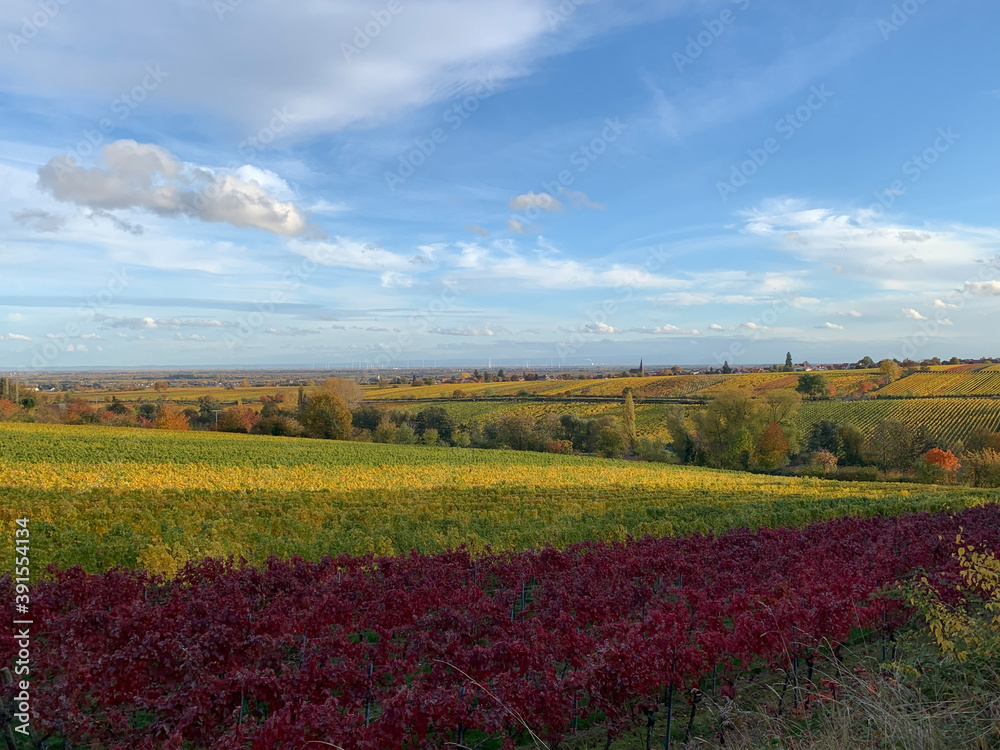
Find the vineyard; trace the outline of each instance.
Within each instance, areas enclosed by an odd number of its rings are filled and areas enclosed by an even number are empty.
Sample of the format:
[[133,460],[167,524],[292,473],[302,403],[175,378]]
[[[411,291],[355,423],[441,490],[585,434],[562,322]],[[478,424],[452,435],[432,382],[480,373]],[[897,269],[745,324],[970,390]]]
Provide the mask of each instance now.
[[983,398],[952,399],[946,398],[922,398],[918,399],[882,399],[844,402],[832,401],[809,402],[803,405],[796,419],[798,427],[806,431],[812,423],[822,420],[829,420],[840,423],[852,423],[864,431],[872,429],[878,422],[888,419],[896,419],[916,427],[924,425],[946,443],[953,443],[966,438],[975,427],[984,427],[994,431],[1000,429],[1000,400]]
[[[832,521],[803,528],[644,540],[625,545],[590,543],[564,550],[472,556],[464,550],[432,556],[325,558],[315,563],[270,561],[260,569],[208,561],[187,567],[173,582],[119,569],[99,576],[66,570],[32,591],[35,730],[40,738],[62,738],[64,747],[207,749],[300,748],[312,743],[349,750],[462,746],[513,747],[537,739],[552,747],[585,727],[599,727],[611,740],[631,737],[629,747],[648,746],[654,731],[660,747],[672,717],[679,737],[694,723],[701,697],[738,696],[757,668],[783,675],[795,706],[831,688],[813,685],[815,666],[838,653],[853,630],[888,639],[909,616],[898,600],[884,595],[885,587],[921,569],[933,584],[954,586],[958,579],[957,540],[989,549],[1000,548],[1000,508],[993,505],[960,513]],[[11,664],[19,648],[10,629],[0,630],[0,659]],[[13,599],[13,581],[1,577],[0,598]]]
[[978,372],[915,373],[883,387],[879,392],[879,396],[912,397],[945,396],[1000,396],[1000,371],[992,371],[989,370]]
[[[558,547],[594,539],[622,540],[627,538],[802,524],[838,516],[898,513],[914,510],[959,509],[997,496],[994,492],[942,486],[836,482],[546,454],[289,439],[217,433],[6,424],[0,426],[0,527],[11,534],[15,517],[31,516],[39,542],[33,557],[38,569],[52,562],[98,572],[120,564],[170,575],[188,560],[236,555],[258,563],[270,555],[316,559],[325,554],[405,554],[414,549],[425,554],[455,548],[520,550],[552,544]],[[11,570],[12,549],[4,549],[0,569]]]

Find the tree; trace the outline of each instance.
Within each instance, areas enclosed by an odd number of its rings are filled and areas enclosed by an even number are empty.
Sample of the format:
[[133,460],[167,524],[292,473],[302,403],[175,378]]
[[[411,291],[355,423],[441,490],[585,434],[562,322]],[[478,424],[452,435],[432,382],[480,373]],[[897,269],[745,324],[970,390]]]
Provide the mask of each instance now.
[[440,438],[450,443],[453,438],[457,425],[455,417],[442,407],[428,407],[417,414],[415,420],[415,426],[417,434],[422,436],[426,430],[432,429],[437,432]]
[[888,419],[881,422],[877,425],[869,436],[867,443],[867,450],[869,458],[880,468],[884,470],[904,470],[910,468],[916,459],[917,453],[914,448],[916,437],[915,429],[898,420]]
[[889,359],[883,359],[879,364],[879,369],[882,376],[886,378],[887,383],[892,383],[899,379],[902,375],[902,368],[895,360]]
[[876,367],[876,363],[874,361],[871,357],[867,355],[860,360],[859,360],[855,367],[857,369],[873,369]]
[[359,406],[363,399],[364,395],[360,386],[356,381],[344,378],[329,377],[324,380],[320,387],[320,391],[331,394],[340,398],[348,408],[353,410]]
[[839,424],[829,420],[822,420],[813,424],[807,437],[806,448],[810,453],[821,451],[826,451],[836,455],[840,453],[842,448]]
[[823,375],[816,373],[805,373],[799,376],[796,391],[813,400],[826,397],[829,395],[828,385],[826,379]]
[[157,392],[166,392],[169,388],[169,382],[165,381],[156,381],[153,385],[153,389]]
[[675,406],[667,410],[666,425],[671,437],[670,447],[679,460],[685,463],[695,463],[697,452],[695,440],[691,432],[688,428],[685,409],[681,406]]
[[789,441],[779,424],[772,422],[765,429],[758,440],[756,448],[756,462],[758,467],[765,470],[771,470],[779,468],[787,462],[790,446]]
[[190,424],[182,411],[176,405],[169,403],[164,403],[159,407],[154,424],[157,429],[178,430],[190,430]]
[[790,352],[787,352],[783,369],[785,371],[794,371],[794,366],[792,356]]
[[637,439],[636,420],[635,407],[632,388],[626,388],[624,391],[625,396],[624,409],[624,434],[626,443],[629,450],[634,452]]
[[731,374],[733,369],[729,366],[728,361],[724,361],[724,364],[721,370],[722,374]]
[[254,430],[259,420],[259,415],[252,409],[248,407],[238,406],[234,406],[223,410],[219,416],[218,425],[218,429],[223,432],[244,433],[249,433]]
[[839,427],[837,434],[840,445],[840,450],[837,455],[841,464],[848,466],[859,466],[864,464],[865,435],[859,428],[852,424],[844,424]]
[[752,462],[757,438],[765,426],[762,408],[745,390],[730,387],[722,392],[694,417],[697,433],[697,446],[704,454],[706,463],[717,468],[748,469]]
[[964,458],[964,469],[963,473],[966,481],[976,487],[1000,487],[1000,452],[987,449],[982,451],[968,453]]
[[299,418],[300,422],[304,428],[308,437],[341,440],[350,436],[352,421],[351,413],[342,399],[328,391],[322,391],[309,398]]
[[378,426],[382,419],[382,411],[372,404],[368,403],[360,406],[352,410],[352,423],[355,428],[360,429],[366,429],[374,431]]
[[798,392],[782,389],[776,389],[766,393],[763,399],[763,407],[768,421],[783,426],[790,422],[795,417],[802,402],[802,396]]
[[961,468],[961,464],[957,457],[949,451],[943,450],[939,448],[932,448],[924,454],[923,459],[928,464],[940,466],[945,472],[956,472]]
[[994,432],[985,427],[980,426],[973,429],[969,436],[964,440],[965,449],[970,452],[978,452],[986,450],[990,450],[1000,452],[1000,433]]

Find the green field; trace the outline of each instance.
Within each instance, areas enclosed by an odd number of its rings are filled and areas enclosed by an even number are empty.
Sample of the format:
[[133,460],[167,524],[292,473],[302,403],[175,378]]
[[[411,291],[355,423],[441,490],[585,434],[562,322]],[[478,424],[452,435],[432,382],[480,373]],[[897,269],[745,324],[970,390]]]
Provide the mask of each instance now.
[[[98,571],[118,564],[172,574],[186,560],[233,554],[259,563],[269,555],[317,557],[329,553],[383,553],[430,552],[467,544],[473,548],[521,549],[601,539],[797,524],[848,514],[891,514],[920,509],[958,508],[996,498],[997,492],[919,485],[843,483],[815,479],[785,478],[646,463],[503,451],[380,445],[239,435],[111,428],[0,424],[0,524],[9,535],[15,518],[31,518],[33,563],[37,571],[50,562]],[[5,549],[1,567],[9,570],[12,553]]]

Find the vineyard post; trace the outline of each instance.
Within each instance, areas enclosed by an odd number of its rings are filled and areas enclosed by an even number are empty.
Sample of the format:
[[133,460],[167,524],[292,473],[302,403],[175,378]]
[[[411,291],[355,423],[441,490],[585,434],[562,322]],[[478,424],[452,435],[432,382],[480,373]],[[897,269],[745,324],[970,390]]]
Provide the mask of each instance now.
[[665,740],[665,750],[669,750],[671,742],[672,712],[673,702],[673,696],[674,690],[673,683],[672,680],[668,687],[666,699],[667,709]]
[[373,673],[373,664],[371,661],[368,666],[368,679],[369,683],[368,688],[365,707],[365,727],[370,724],[371,703],[372,689],[371,681]]
[[[458,727],[458,731],[457,744],[462,746],[464,743],[465,728],[462,722],[460,722]],[[460,689],[460,696],[464,698],[466,692],[466,688],[463,684]]]

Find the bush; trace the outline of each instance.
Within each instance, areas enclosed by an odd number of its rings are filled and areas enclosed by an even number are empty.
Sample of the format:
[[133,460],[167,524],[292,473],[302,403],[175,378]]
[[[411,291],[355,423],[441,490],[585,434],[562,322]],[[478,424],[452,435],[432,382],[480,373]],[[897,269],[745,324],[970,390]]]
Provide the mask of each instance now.
[[1000,452],[987,449],[982,451],[967,453],[964,459],[963,478],[966,482],[976,487],[1000,487]]
[[674,454],[662,442],[646,437],[642,437],[636,441],[634,453],[643,460],[654,462],[672,462],[675,458]]
[[438,430],[434,428],[427,428],[423,430],[421,437],[421,442],[426,445],[431,446],[436,446],[440,443],[440,438]]
[[810,466],[826,475],[836,470],[838,462],[836,455],[827,450],[820,450],[812,453],[810,459]]

